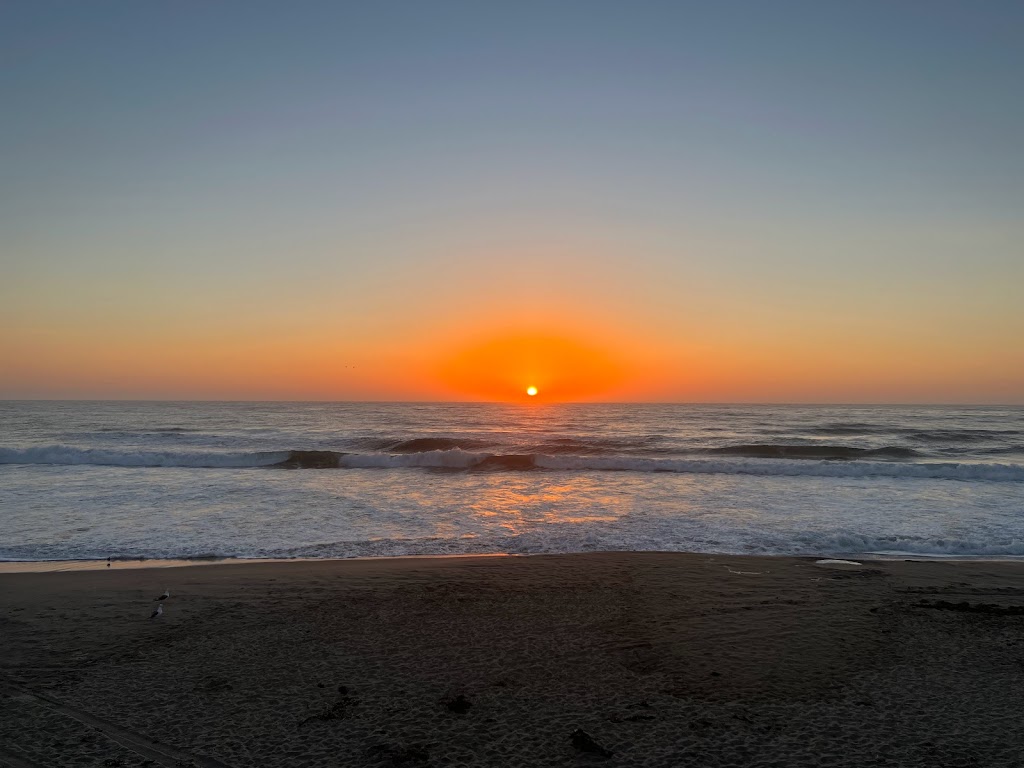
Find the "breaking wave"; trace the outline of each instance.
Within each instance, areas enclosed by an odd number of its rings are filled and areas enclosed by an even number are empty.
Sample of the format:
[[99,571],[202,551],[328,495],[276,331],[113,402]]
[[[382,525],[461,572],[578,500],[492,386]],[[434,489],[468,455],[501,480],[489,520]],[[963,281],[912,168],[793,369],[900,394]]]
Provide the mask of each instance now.
[[494,454],[453,448],[406,453],[348,453],[318,450],[302,450],[267,452],[118,451],[59,446],[28,448],[0,448],[0,464],[92,465],[130,467],[247,468],[272,467],[284,469],[348,469],[365,468],[388,469],[423,468],[458,470],[524,471],[529,470],[658,472],[693,474],[715,474],[857,478],[883,477],[896,478],[1024,482],[1024,466],[994,463],[902,462],[864,460],[871,452],[840,456],[831,455],[799,458],[728,453],[720,458],[668,458],[621,455],[571,455],[536,453]]

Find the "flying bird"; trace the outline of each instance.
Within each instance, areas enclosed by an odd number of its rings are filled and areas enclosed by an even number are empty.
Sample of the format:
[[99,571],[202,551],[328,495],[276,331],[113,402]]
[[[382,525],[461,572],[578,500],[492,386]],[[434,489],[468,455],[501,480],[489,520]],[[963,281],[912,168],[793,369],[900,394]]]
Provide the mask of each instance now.
[[161,616],[163,612],[163,606],[159,604],[151,614],[149,618],[153,619],[157,618]]
[[161,595],[159,597],[155,598],[155,601],[162,601],[166,599],[170,596],[169,590],[165,590],[165,592]]

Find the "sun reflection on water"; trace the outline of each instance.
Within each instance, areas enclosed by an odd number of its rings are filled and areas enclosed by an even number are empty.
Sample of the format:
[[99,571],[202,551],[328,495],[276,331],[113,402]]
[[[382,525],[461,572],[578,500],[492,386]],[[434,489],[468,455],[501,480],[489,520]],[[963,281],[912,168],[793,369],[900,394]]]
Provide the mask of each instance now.
[[[497,524],[510,534],[519,534],[543,524],[578,524],[600,522],[613,522],[629,512],[632,505],[628,498],[609,493],[591,477],[578,477],[567,480],[559,477],[557,482],[538,482],[532,477],[511,479],[505,475],[485,485],[466,508],[471,514]],[[587,500],[587,504],[581,505],[581,500]]]

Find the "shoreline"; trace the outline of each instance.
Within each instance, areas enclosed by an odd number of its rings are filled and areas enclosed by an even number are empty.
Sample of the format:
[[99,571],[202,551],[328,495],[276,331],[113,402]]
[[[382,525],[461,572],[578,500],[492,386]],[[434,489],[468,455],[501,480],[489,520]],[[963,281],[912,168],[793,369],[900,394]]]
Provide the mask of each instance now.
[[[243,558],[225,557],[113,559],[109,561],[109,571],[230,565],[252,565],[276,563],[297,563],[418,560],[447,559],[523,557],[530,556],[516,553],[479,553],[481,554],[425,555],[411,555],[339,558]],[[108,560],[85,559],[81,560],[44,560],[26,561],[0,560],[0,574],[69,572],[82,571],[107,571]]]
[[699,552],[664,550],[603,550],[586,552],[534,553],[487,553],[366,556],[343,558],[316,558],[306,557],[284,558],[212,557],[182,558],[140,558],[101,560],[92,559],[72,560],[0,560],[0,574],[35,573],[54,573],[179,568],[206,566],[235,566],[280,563],[318,563],[453,560],[480,558],[500,558],[569,557],[585,555],[615,554],[622,555],[643,555],[647,554],[749,559],[793,559],[809,561],[835,559],[882,563],[887,562],[1024,564],[1024,555],[989,556],[887,552],[820,554],[744,554]]

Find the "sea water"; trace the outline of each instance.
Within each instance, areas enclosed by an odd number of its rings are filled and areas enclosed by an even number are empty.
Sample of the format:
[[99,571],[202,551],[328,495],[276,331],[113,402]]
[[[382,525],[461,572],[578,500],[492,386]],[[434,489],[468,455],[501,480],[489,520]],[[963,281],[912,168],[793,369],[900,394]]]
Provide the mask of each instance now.
[[1024,556],[1024,407],[545,404],[78,402],[6,402],[0,402],[0,560],[236,557],[328,557],[647,550],[723,553],[827,555],[868,553],[991,557]]

